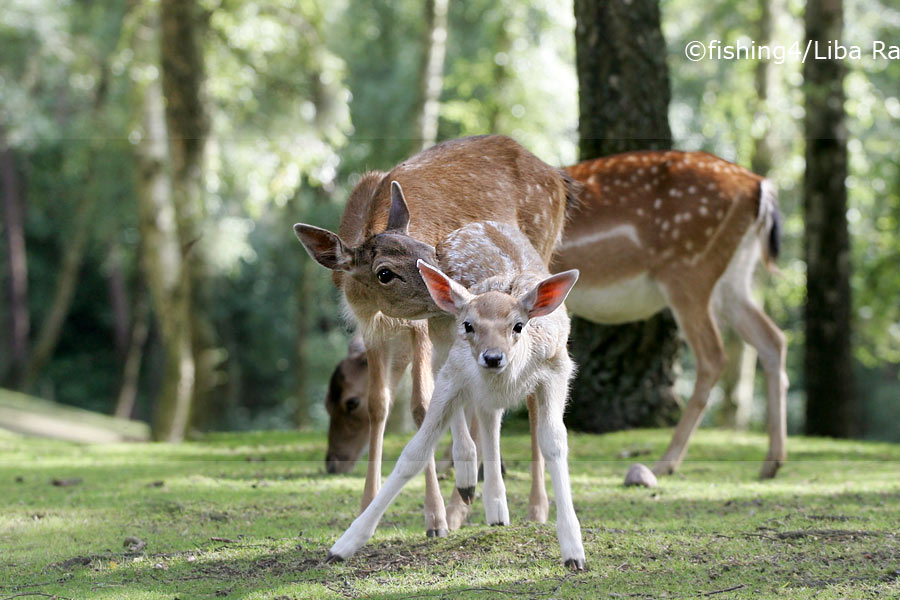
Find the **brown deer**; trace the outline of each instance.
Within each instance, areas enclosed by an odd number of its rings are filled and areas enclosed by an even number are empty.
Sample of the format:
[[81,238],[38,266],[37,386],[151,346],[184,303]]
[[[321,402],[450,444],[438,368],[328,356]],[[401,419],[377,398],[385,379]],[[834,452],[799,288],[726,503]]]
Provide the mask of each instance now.
[[[429,292],[439,308],[451,315],[448,331],[433,338],[447,357],[438,373],[432,402],[418,431],[405,448],[389,478],[372,502],[330,549],[327,562],[343,561],[354,554],[373,534],[381,517],[405,484],[422,469],[444,430],[469,405],[477,413],[484,457],[484,504],[486,520],[491,525],[508,525],[510,520],[504,483],[501,475],[499,437],[502,412],[531,395],[538,424],[538,438],[552,475],[557,507],[557,532],[563,561],[572,571],[585,569],[585,556],[580,527],[573,505],[567,463],[568,450],[563,415],[568,385],[574,366],[566,348],[570,321],[562,304],[578,277],[577,269],[551,276],[544,262],[516,227],[499,223],[472,223],[452,233],[442,247],[454,267],[455,279],[419,259],[418,265]],[[475,483],[473,469],[470,480],[460,484],[460,464],[457,465],[457,487],[461,490]],[[467,440],[472,452],[475,444]]]
[[[334,271],[334,283],[341,289],[365,342],[367,361],[367,410],[369,418],[369,460],[362,509],[373,499],[381,484],[382,441],[394,376],[412,360],[412,408],[415,424],[421,424],[432,392],[431,349],[425,318],[442,314],[432,301],[415,265],[418,258],[434,264],[434,246],[450,232],[470,222],[492,220],[519,227],[546,264],[560,236],[567,203],[573,189],[566,174],[542,161],[509,138],[501,136],[479,136],[442,143],[416,155],[388,172],[365,173],[351,194],[337,234],[305,224],[296,224],[293,228],[309,254],[322,265]],[[446,535],[448,527],[432,456],[426,468],[426,530],[429,536]]]
[[[761,255],[769,267],[778,254],[780,219],[775,188],[768,180],[720,158],[701,152],[656,151],[627,153],[579,163],[565,170],[583,187],[577,202],[570,204],[566,227],[551,264],[553,271],[578,268],[582,277],[566,303],[571,313],[594,322],[611,324],[644,319],[669,306],[697,359],[697,380],[693,394],[666,452],[653,468],[657,474],[672,473],[683,459],[687,444],[706,407],[709,391],[720,375],[725,358],[713,311],[719,312],[758,353],[767,381],[769,449],[760,476],[772,477],[786,458],[786,345],[784,335],[756,305],[751,294],[752,275]],[[532,422],[533,474],[541,474],[532,484],[531,514],[544,514],[542,470]],[[346,456],[358,458],[362,450],[348,438],[328,449],[343,448]]]

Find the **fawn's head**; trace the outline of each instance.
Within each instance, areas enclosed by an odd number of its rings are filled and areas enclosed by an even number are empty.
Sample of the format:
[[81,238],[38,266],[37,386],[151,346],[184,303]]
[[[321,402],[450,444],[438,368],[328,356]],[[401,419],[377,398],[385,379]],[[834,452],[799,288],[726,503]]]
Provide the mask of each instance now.
[[364,348],[355,350],[351,345],[350,353],[336,367],[332,375],[325,401],[325,406],[330,418],[328,436],[328,446],[326,454],[326,469],[328,473],[346,473],[350,471],[363,452],[369,440],[369,417],[367,405],[367,359]]
[[548,277],[519,297],[498,291],[490,291],[475,295],[436,268],[420,260],[417,265],[429,293],[440,309],[456,317],[458,335],[467,341],[473,356],[478,365],[488,371],[499,373],[507,367],[512,349],[527,332],[526,328],[531,318],[548,315],[560,306],[577,280],[579,272],[575,269]]
[[404,318],[422,318],[439,313],[434,305],[416,268],[416,261],[420,259],[436,263],[434,248],[409,236],[409,210],[400,184],[395,181],[391,185],[391,204],[387,227],[384,232],[371,236],[355,247],[351,247],[335,233],[310,225],[299,223],[294,225],[295,233],[311,257],[326,268],[342,272],[363,287],[362,293],[374,308],[391,317]]

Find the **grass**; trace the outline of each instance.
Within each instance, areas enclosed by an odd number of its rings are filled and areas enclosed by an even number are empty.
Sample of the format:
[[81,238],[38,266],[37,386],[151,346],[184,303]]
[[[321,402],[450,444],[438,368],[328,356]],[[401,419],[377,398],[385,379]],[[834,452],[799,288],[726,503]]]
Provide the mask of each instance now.
[[[361,597],[393,599],[410,598],[900,598],[900,445],[790,438],[791,459],[774,482],[756,479],[767,441],[763,436],[710,430],[698,431],[683,468],[654,490],[625,488],[620,485],[629,463],[661,455],[670,431],[630,431],[602,436],[570,434],[572,480],[590,571],[572,575],[562,567],[553,524],[541,525],[525,522],[528,484],[528,436],[512,433],[503,439],[512,526],[487,528],[479,500],[467,526],[438,541],[425,538],[422,514],[423,480],[416,477],[390,508],[372,541],[347,563],[324,566],[326,551],[356,515],[364,476],[362,463],[347,477],[323,473],[324,436],[284,432],[214,435],[201,442],[178,445],[148,444],[79,445],[0,434],[0,599],[34,597],[135,599],[216,598],[279,599]],[[396,458],[406,439],[388,438],[386,456]],[[135,553],[122,545],[132,535],[147,543]],[[53,479],[82,480],[74,485],[51,485]],[[624,449],[640,457],[619,458]],[[443,481],[445,496],[453,482]]]

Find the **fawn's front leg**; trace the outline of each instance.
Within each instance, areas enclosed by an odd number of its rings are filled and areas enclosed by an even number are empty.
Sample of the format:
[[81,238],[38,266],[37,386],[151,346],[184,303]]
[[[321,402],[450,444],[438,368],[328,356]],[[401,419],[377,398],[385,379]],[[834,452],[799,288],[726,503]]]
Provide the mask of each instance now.
[[500,452],[500,433],[502,410],[478,410],[477,415],[483,455],[484,479],[482,498],[485,510],[486,523],[490,525],[508,525],[510,520],[505,487],[502,477],[502,470]]
[[[404,449],[395,467],[379,492],[361,515],[355,519],[351,525],[329,551],[327,562],[341,561],[350,557],[371,538],[381,517],[406,483],[425,468],[429,461],[433,461],[434,449],[441,435],[446,429],[453,412],[458,410],[457,394],[455,389],[450,389],[449,382],[444,382],[443,388],[438,387],[445,393],[436,393],[419,429]],[[439,379],[438,386],[443,382]]]
[[582,541],[580,525],[574,510],[567,462],[568,457],[567,433],[563,420],[563,414],[567,390],[568,377],[562,375],[539,387],[538,395],[538,436],[541,449],[552,478],[557,515],[557,535],[560,543],[563,561],[568,568],[576,570],[585,570],[585,553]]

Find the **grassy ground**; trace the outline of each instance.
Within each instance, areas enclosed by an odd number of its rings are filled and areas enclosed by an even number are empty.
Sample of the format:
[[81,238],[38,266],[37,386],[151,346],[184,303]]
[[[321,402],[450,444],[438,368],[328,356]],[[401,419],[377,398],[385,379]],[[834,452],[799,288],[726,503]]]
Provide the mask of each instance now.
[[[281,432],[214,436],[203,442],[171,446],[156,444],[80,445],[31,439],[0,433],[0,599],[26,597],[162,599],[215,598],[496,598],[900,598],[900,446],[790,438],[791,459],[774,482],[756,480],[766,441],[763,436],[704,430],[695,435],[686,465],[655,490],[624,488],[620,484],[630,462],[659,456],[668,440],[669,431],[635,431],[602,436],[570,435],[572,480],[590,571],[571,575],[562,567],[553,524],[537,525],[524,521],[528,484],[528,437],[514,434],[503,438],[512,525],[503,529],[484,526],[480,500],[467,526],[441,540],[425,539],[421,510],[423,482],[417,477],[391,507],[372,541],[346,564],[323,566],[326,551],[355,516],[364,476],[362,464],[349,477],[324,474],[322,436]],[[394,436],[387,442],[387,456],[396,458],[405,440]],[[139,538],[147,547],[133,552],[123,545],[130,535]],[[625,450],[639,458],[619,458]],[[453,483],[443,481],[446,496]]]

